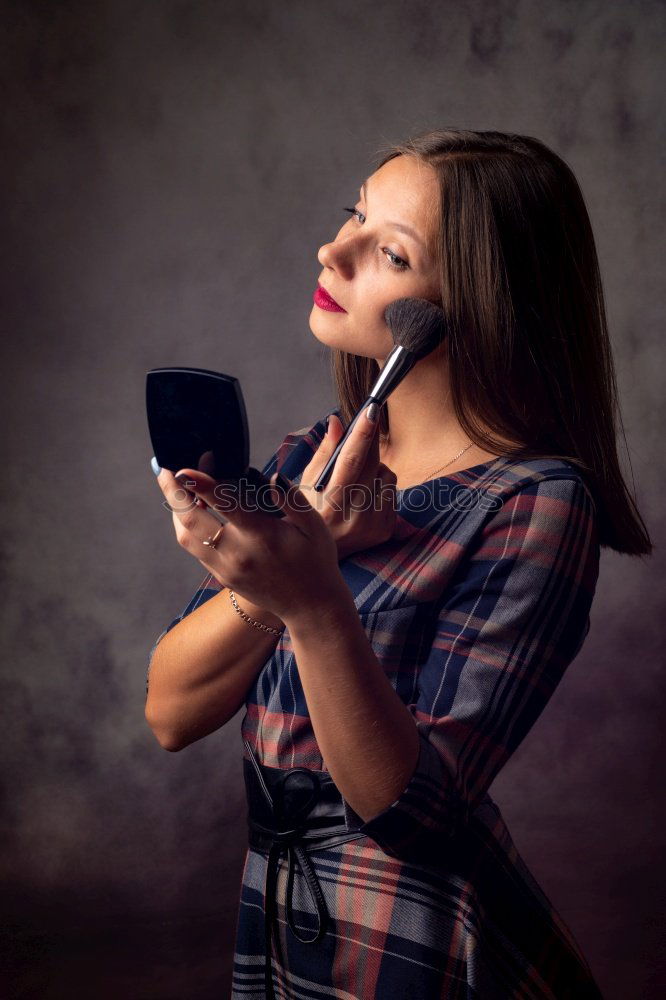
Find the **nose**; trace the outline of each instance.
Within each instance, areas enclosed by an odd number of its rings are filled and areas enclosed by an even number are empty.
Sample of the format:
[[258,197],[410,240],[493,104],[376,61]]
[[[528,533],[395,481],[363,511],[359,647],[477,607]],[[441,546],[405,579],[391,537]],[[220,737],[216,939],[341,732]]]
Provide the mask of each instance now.
[[354,268],[354,258],[355,252],[352,237],[338,237],[334,240],[321,246],[317,255],[318,260],[321,265],[336,271],[343,277],[348,278],[352,276]]

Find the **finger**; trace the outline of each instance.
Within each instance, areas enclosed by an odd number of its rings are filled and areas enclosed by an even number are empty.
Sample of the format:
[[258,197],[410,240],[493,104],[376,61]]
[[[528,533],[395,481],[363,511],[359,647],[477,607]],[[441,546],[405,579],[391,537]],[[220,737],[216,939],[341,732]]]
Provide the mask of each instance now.
[[339,454],[329,481],[332,488],[348,483],[360,483],[368,462],[368,468],[373,469],[379,461],[379,436],[377,432],[379,421],[379,408],[377,412],[377,419],[373,422],[368,420],[367,413],[368,407],[364,407],[355,421]]
[[226,542],[229,532],[235,530],[231,524],[222,524],[210,514],[195,508],[185,515],[173,515],[175,532],[178,543],[190,554],[196,557],[209,571],[213,571],[213,552],[217,550],[220,545]]
[[[187,486],[185,482],[179,483],[170,470],[162,468],[157,477],[157,481],[164,495],[163,506],[172,513],[172,520],[178,534],[184,519],[189,512],[198,509],[205,512],[208,508],[204,500],[196,496]],[[211,526],[216,523],[216,519],[209,514],[209,522],[204,522]]]
[[[163,490],[166,498],[163,504],[172,512],[172,518],[178,541],[192,551],[193,546],[200,545],[203,540],[214,534],[222,525],[217,515],[210,511],[203,500],[198,505],[196,495],[188,489],[186,485],[179,483],[173,475],[169,472],[164,482]],[[195,555],[207,554],[197,549]]]
[[328,420],[327,429],[322,438],[317,449],[302,473],[299,487],[302,492],[306,492],[310,503],[321,511],[324,505],[335,503],[341,488],[330,484],[330,479],[324,490],[316,491],[312,488],[331,458],[335,450],[345,433],[345,428],[340,418],[334,413],[330,413]]
[[322,440],[320,447],[328,445],[328,450],[332,452],[341,438],[343,437],[345,431],[345,427],[342,421],[336,413],[331,413],[328,419],[328,425],[327,430]]
[[345,428],[342,422],[333,412],[329,417],[327,428],[319,444],[305,470],[301,478],[301,483],[317,478],[333,453],[338,443],[344,435]]
[[[178,543],[197,559],[205,569],[219,580],[219,568],[211,560],[212,546],[205,544],[206,540],[213,540],[222,526],[215,515],[206,512],[207,508],[205,502],[179,484],[170,470],[161,469],[156,478],[165,498],[163,504],[171,513],[173,527]],[[220,535],[215,546],[222,540]]]
[[200,499],[218,515],[231,522],[239,528],[246,531],[256,531],[261,529],[262,524],[268,516],[257,507],[255,487],[244,477],[240,479],[217,481],[202,471],[185,468],[176,473],[175,480],[184,488]]
[[276,472],[270,478],[270,483],[276,487],[274,492],[276,506],[284,511],[287,519],[306,535],[310,536],[325,525],[321,515],[310,503],[306,495],[297,484],[291,483],[281,472]]
[[177,515],[185,514],[197,506],[197,499],[194,494],[176,480],[172,472],[166,468],[162,468],[157,477],[157,482],[164,496],[163,506]]
[[376,474],[376,470],[380,461],[380,453],[379,449],[380,437],[378,431],[379,425],[380,407],[376,408],[374,421],[370,421],[367,416],[368,407],[366,407],[366,413],[359,421],[359,423],[365,423],[365,437],[369,437],[369,445],[366,452],[365,460],[361,475],[363,476],[367,473],[370,477]]

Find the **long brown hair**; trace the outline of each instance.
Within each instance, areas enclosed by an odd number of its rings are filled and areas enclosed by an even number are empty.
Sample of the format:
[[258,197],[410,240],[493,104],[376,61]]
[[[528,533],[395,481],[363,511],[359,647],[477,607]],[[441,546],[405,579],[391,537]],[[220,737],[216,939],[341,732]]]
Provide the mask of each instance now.
[[[596,502],[600,545],[631,555],[651,554],[653,544],[620,469],[616,444],[617,424],[624,434],[598,261],[591,225],[581,190],[570,167],[537,138],[491,131],[432,130],[386,149],[377,169],[397,155],[413,155],[432,166],[440,177],[439,236],[435,253],[441,278],[441,304],[449,320],[450,333],[445,342],[454,412],[464,432],[482,449],[518,460],[540,457],[563,458],[579,468]],[[380,368],[376,360],[333,349],[332,372],[343,420],[348,423],[367,396]],[[381,407],[380,431],[388,432],[387,407]]]

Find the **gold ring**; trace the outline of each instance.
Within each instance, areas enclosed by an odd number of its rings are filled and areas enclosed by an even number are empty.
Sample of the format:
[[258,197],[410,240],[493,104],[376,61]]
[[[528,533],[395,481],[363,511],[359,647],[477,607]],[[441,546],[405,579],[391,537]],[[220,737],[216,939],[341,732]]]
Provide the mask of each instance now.
[[214,537],[204,540],[203,544],[212,547],[210,548],[215,548],[218,541],[223,532],[223,526],[218,529],[218,530]]

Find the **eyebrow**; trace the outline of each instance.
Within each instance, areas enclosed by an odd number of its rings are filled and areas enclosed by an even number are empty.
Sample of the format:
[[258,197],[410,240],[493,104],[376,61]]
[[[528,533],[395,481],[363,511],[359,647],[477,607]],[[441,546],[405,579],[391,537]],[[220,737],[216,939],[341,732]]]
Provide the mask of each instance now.
[[[413,238],[420,244],[424,251],[426,251],[426,247],[418,233],[411,227],[401,223],[395,222],[387,222],[386,224],[397,230],[405,233]],[[360,192],[366,201],[367,199],[367,182],[364,181],[360,189]]]

